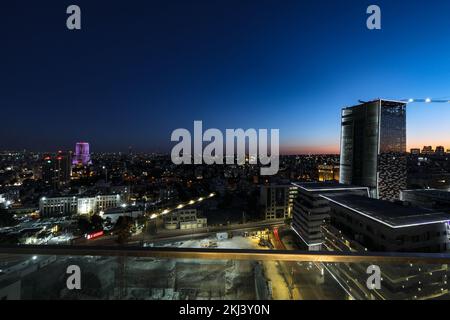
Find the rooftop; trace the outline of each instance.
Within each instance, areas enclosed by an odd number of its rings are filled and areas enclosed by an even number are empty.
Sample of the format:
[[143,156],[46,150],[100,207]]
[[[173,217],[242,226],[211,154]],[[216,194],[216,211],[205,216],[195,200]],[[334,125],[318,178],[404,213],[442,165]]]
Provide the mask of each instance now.
[[385,225],[392,228],[404,228],[431,224],[442,223],[450,221],[450,215],[446,213],[433,211],[429,209],[413,207],[407,207],[396,203],[348,194],[342,194],[340,195],[331,195],[323,196],[327,199],[332,202]]
[[292,185],[310,192],[319,192],[332,191],[355,190],[362,190],[367,191],[367,187],[362,187],[351,185],[343,184],[336,182],[293,182]]
[[[384,106],[395,106],[401,104],[407,105],[407,101],[398,100],[386,99],[380,98],[376,98],[378,99],[374,99],[367,101],[365,101],[359,100],[359,104],[355,105],[356,106],[367,104],[374,103],[381,101]],[[353,108],[351,107],[344,107],[347,108]]]
[[450,191],[435,189],[418,189],[416,190],[408,190],[402,191],[403,193],[408,194],[413,194],[429,196],[435,197],[443,199],[447,199],[450,200]]

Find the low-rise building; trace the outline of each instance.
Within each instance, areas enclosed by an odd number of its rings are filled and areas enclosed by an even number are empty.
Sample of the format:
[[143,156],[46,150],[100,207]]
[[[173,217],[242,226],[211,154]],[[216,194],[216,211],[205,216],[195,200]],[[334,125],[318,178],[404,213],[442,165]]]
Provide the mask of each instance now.
[[92,215],[111,208],[115,208],[121,205],[121,199],[120,195],[98,195],[89,197],[69,196],[42,197],[39,202],[39,211],[41,215],[45,217],[60,216],[69,216],[74,214],[85,215]]
[[200,217],[196,208],[186,208],[182,209],[178,209],[164,217],[164,225],[166,229],[174,230],[175,229],[191,229],[202,228],[207,227],[207,218]]
[[40,214],[44,217],[63,216],[67,216],[72,215],[77,213],[78,203],[78,198],[75,196],[59,196],[57,197],[42,197],[39,202],[39,210]]
[[445,190],[431,189],[419,189],[417,190],[406,190],[401,192],[400,199],[412,205],[431,209],[440,210],[450,212],[450,191]]
[[134,218],[134,219],[143,216],[145,212],[143,208],[141,207],[129,206],[131,207],[120,207],[107,209],[107,210],[101,213],[101,217],[104,219],[108,220],[112,223],[115,224],[119,218],[119,217],[124,216]]
[[338,165],[318,165],[318,178],[320,182],[333,181],[339,182],[339,178],[340,166]]
[[396,203],[354,195],[328,195],[322,196],[330,202],[330,208],[331,224],[340,230],[350,238],[360,243],[370,251],[381,252],[430,252],[435,253],[448,251],[449,245],[449,228],[450,214],[417,207],[409,207]]
[[323,182],[313,183],[292,183],[297,189],[297,196],[294,201],[292,227],[295,232],[306,246],[309,251],[321,251],[324,238],[322,227],[325,220],[329,219],[330,208],[329,203],[323,196],[329,194],[356,194],[364,196],[368,196],[369,192],[367,187],[358,187],[342,184],[335,182]]

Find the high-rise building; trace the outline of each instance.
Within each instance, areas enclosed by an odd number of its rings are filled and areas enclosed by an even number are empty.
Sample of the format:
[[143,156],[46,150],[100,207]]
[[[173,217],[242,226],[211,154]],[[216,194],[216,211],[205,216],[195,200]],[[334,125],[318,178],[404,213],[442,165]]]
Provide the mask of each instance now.
[[71,166],[71,154],[60,151],[56,154],[49,154],[44,156],[42,164],[42,178],[45,183],[49,185],[56,187],[60,187],[65,185],[70,182],[72,169]]
[[400,191],[406,189],[406,174],[407,170],[406,163],[406,103],[379,99],[342,109],[340,176],[340,183],[369,187],[371,197],[388,200],[399,200]]
[[45,184],[49,185],[53,185],[54,184],[55,170],[55,165],[51,155],[45,155],[42,160],[41,173],[42,180],[43,180]]
[[76,147],[73,161],[73,165],[81,165],[86,166],[91,164],[90,153],[90,148],[89,143],[84,142],[80,142],[76,144]]
[[444,146],[437,146],[436,149],[435,154],[439,156],[444,156],[445,154],[445,150]]
[[434,153],[434,151],[432,146],[424,146],[422,150],[422,154],[427,155],[435,154]]
[[65,152],[59,151],[56,156],[55,159],[55,168],[56,178],[58,186],[66,185],[66,184],[70,182],[71,178],[72,170],[71,161],[72,163],[72,156],[70,152]]
[[421,154],[421,150],[418,148],[413,148],[410,150],[410,154],[412,155],[419,156]]
[[291,212],[293,204],[294,195],[297,191],[295,186],[294,186],[289,183],[273,183],[269,185],[264,185],[260,186],[260,204],[262,208],[264,216],[266,220],[270,220],[287,218],[291,217]]

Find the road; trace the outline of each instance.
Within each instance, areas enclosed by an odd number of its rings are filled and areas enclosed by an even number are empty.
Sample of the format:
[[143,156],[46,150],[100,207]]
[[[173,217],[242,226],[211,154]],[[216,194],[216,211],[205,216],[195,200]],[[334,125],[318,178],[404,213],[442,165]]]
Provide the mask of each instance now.
[[[340,264],[329,264],[327,267],[329,272],[330,272],[335,276],[337,281],[347,290],[349,291],[354,298],[359,300],[370,299],[376,299],[385,300],[385,298],[381,292],[377,290],[370,290],[367,286],[365,282],[367,279],[367,275],[364,271],[364,266],[355,264],[342,263]],[[323,226],[322,229],[325,236],[325,241],[324,245],[328,251],[353,252],[363,250],[362,248],[358,247],[348,239],[347,239],[337,230],[330,226]]]
[[[281,265],[284,265],[283,269],[285,278],[289,279],[290,289],[291,289],[293,298],[308,300],[343,300],[348,299],[348,293],[339,286],[336,285],[336,280],[331,273],[327,273],[325,268],[319,263],[280,262]],[[294,246],[290,244],[296,242],[294,241],[288,242],[284,240],[290,238],[293,240],[296,236],[291,234],[290,228],[275,228],[273,234],[273,241],[276,249],[281,250],[297,250]]]
[[[273,221],[263,221],[244,224],[236,224],[219,227],[215,227],[186,230],[165,230],[153,235],[144,233],[137,235],[131,237],[127,244],[130,245],[139,245],[146,242],[180,241],[190,239],[204,238],[205,237],[212,236],[219,232],[249,232],[259,230],[265,228],[270,228],[280,226],[284,224],[284,220],[275,220]],[[117,245],[116,236],[105,236],[105,237],[89,240],[82,239],[77,245],[110,246]]]

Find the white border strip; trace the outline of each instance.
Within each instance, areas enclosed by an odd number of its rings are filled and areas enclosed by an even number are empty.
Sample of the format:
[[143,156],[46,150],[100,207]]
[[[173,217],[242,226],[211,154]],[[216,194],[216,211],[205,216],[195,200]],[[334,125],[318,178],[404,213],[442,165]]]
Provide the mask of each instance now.
[[413,227],[427,225],[437,224],[444,223],[448,223],[450,220],[446,220],[429,222],[410,224],[403,225],[399,225],[395,226],[379,219],[367,214],[355,209],[343,204],[338,202],[323,195],[321,195],[321,196],[329,201],[334,203],[366,217],[370,219],[385,225],[391,228],[395,229]]
[[294,232],[295,233],[296,233],[307,246],[310,247],[316,246],[323,245],[323,242],[314,244],[310,244],[306,241],[305,240],[293,226],[291,226],[291,228]]

